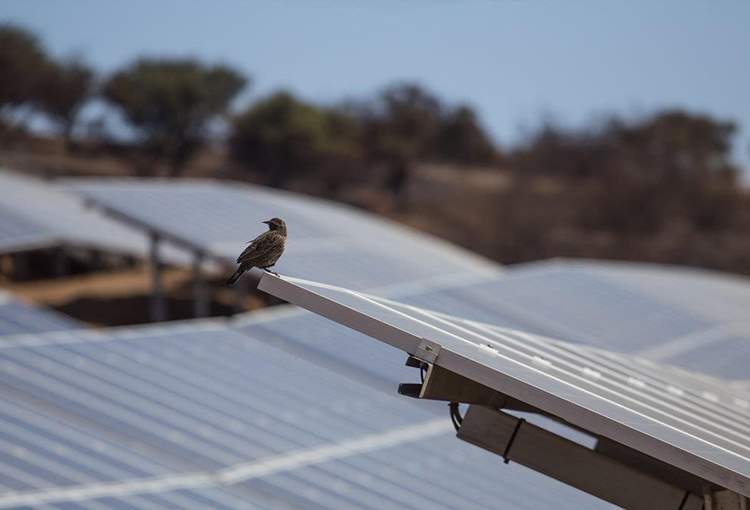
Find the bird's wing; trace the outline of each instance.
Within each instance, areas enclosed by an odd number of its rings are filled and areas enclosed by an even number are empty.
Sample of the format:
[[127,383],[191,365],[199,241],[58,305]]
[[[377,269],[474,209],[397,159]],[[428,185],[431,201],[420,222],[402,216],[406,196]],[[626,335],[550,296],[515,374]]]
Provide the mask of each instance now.
[[271,232],[266,232],[257,237],[240,255],[237,260],[237,263],[249,263],[253,265],[269,258],[270,254],[283,247],[284,241],[283,237]]
[[256,248],[256,243],[257,239],[249,242],[249,244],[241,253],[238,257],[236,262],[239,264],[249,257],[252,257],[253,253]]

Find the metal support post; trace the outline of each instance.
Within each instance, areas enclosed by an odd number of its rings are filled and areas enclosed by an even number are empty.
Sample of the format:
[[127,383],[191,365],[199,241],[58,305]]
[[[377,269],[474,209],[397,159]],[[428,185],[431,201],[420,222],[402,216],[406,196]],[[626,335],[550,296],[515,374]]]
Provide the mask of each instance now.
[[204,258],[204,254],[197,250],[194,255],[193,273],[194,289],[194,317],[205,317],[210,314],[208,296],[206,283],[202,273],[202,266]]
[[152,322],[160,322],[166,320],[166,312],[164,300],[162,278],[162,270],[159,252],[160,238],[157,234],[151,233],[150,256],[150,269],[152,285],[151,306],[151,318]]

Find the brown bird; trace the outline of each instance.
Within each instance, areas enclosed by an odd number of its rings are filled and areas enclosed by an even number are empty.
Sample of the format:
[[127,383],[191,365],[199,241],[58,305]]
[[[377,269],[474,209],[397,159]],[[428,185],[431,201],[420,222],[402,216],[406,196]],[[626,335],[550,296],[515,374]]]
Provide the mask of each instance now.
[[239,267],[235,273],[227,280],[226,285],[231,286],[238,280],[243,273],[255,267],[259,268],[277,275],[277,273],[268,270],[279,260],[284,251],[287,237],[287,228],[285,222],[279,218],[274,218],[263,222],[269,226],[269,230],[263,233],[248,243],[250,245],[238,256],[237,261]]

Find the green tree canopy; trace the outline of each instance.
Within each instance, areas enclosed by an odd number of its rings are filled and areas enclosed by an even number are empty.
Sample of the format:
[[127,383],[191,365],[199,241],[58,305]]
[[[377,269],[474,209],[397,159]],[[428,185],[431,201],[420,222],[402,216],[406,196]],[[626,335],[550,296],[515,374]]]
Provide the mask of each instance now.
[[39,87],[38,102],[41,108],[59,127],[68,145],[70,144],[72,132],[81,107],[90,96],[92,92],[94,81],[94,72],[79,60],[73,59],[59,63],[53,62],[49,63],[42,82]]
[[36,37],[22,28],[8,24],[0,24],[0,78],[0,115],[7,115],[8,109],[24,104],[33,102],[37,98],[38,92],[38,86],[41,82],[47,65],[47,59],[44,51]]
[[248,110],[234,119],[234,129],[230,141],[231,156],[234,160],[251,167],[264,175],[269,186],[283,187],[290,178],[315,171],[324,179],[331,180],[330,185],[334,187],[334,181],[340,181],[341,173],[347,171],[361,155],[357,138],[358,128],[355,120],[344,112],[332,109],[322,108],[303,102],[287,92],[282,91],[256,103]]
[[140,133],[146,143],[156,154],[168,157],[170,162],[170,176],[180,175],[187,161],[204,142],[209,123],[218,116],[224,114],[234,98],[245,86],[247,80],[233,69],[222,65],[208,67],[194,60],[152,59],[141,59],[111,76],[104,85],[102,93],[105,98],[119,107],[127,119]]

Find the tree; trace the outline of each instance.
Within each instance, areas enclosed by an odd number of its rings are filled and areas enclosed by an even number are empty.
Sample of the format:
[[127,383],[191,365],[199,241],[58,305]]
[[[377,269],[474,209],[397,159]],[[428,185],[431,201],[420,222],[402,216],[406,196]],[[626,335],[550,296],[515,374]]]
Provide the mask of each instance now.
[[732,122],[718,120],[706,115],[698,115],[678,110],[668,110],[657,114],[641,123],[621,130],[620,137],[624,146],[639,153],[643,159],[647,158],[651,159],[665,178],[675,184],[700,183],[711,178],[733,179],[738,171],[730,161],[731,142],[736,130],[736,125]]
[[47,59],[44,51],[36,37],[22,28],[8,24],[1,24],[0,29],[0,90],[0,120],[8,115],[10,110],[21,105],[33,102],[36,98],[38,93],[38,86],[41,82],[47,63]]
[[317,107],[299,100],[289,93],[282,91],[258,102],[245,112],[234,119],[232,135],[230,139],[230,155],[236,161],[260,171],[264,176],[268,185],[274,187],[284,187],[292,177],[315,174],[319,178],[325,181],[332,194],[346,178],[346,173],[357,164],[361,154],[358,142],[356,121],[344,111]]
[[662,111],[647,118],[629,122],[614,116],[603,123],[578,130],[566,129],[550,124],[543,126],[511,159],[515,170],[521,173],[552,175],[577,182],[576,188],[592,190],[589,203],[580,208],[582,221],[585,226],[622,232],[654,233],[670,224],[682,222],[697,228],[716,228],[730,224],[736,196],[736,178],[738,171],[730,159],[731,141],[735,128],[733,123],[678,110]]
[[378,142],[378,151],[387,157],[405,160],[411,164],[417,159],[434,154],[435,139],[440,130],[441,124],[442,107],[440,101],[430,93],[418,85],[409,83],[395,85],[385,89],[380,96],[378,109],[380,113],[380,136]]
[[385,185],[397,199],[401,208],[405,207],[407,200],[406,193],[414,166],[418,160],[435,155],[435,146],[441,126],[442,105],[437,98],[417,84],[409,83],[401,83],[385,88],[373,105],[361,108],[363,114],[365,152],[369,161],[383,164],[387,170]]
[[443,119],[436,146],[437,156],[441,159],[457,163],[478,165],[494,164],[498,151],[480,124],[474,111],[470,107],[463,105],[452,111]]
[[190,158],[205,141],[210,122],[225,113],[234,97],[244,88],[247,80],[231,68],[221,65],[208,67],[194,60],[141,59],[111,76],[104,85],[102,93],[105,98],[120,108],[127,119],[139,132],[147,149],[157,158],[167,157],[170,165],[169,176],[179,176]]
[[58,125],[66,143],[66,148],[70,149],[73,130],[81,107],[90,96],[93,88],[94,73],[91,69],[81,62],[75,59],[59,63],[53,62],[49,63],[38,93],[38,102],[42,110]]

